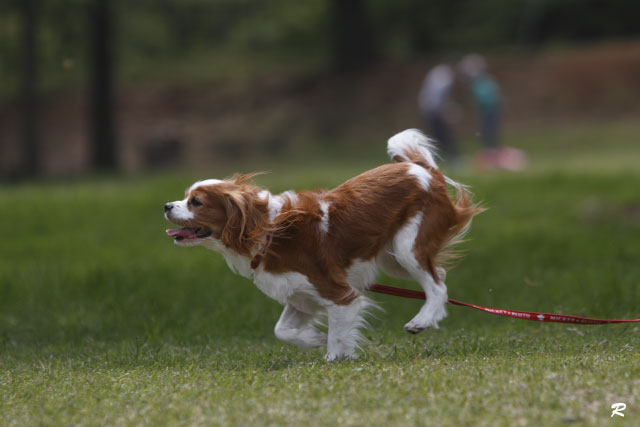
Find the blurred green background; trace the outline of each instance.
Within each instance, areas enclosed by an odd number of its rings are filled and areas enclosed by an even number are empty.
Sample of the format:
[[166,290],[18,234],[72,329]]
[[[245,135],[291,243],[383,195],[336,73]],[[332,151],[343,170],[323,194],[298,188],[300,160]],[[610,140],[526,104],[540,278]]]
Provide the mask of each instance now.
[[[410,127],[426,128],[417,108],[417,93],[427,70],[441,61],[455,62],[470,51],[484,54],[504,96],[503,142],[516,145],[520,136],[545,130],[623,121],[635,123],[640,109],[640,40],[636,21],[640,8],[633,0],[511,0],[467,1],[289,0],[161,0],[132,2],[97,0],[4,0],[0,6],[0,176],[10,179],[39,175],[48,177],[84,174],[96,169],[137,173],[151,169],[186,168],[209,172],[215,166],[232,162],[243,164],[250,159],[274,163],[323,155],[327,159],[367,156],[396,131]],[[464,151],[473,152],[478,148],[477,120],[463,83],[456,93],[461,112],[455,131]],[[571,146],[570,154],[580,156],[580,144]]]

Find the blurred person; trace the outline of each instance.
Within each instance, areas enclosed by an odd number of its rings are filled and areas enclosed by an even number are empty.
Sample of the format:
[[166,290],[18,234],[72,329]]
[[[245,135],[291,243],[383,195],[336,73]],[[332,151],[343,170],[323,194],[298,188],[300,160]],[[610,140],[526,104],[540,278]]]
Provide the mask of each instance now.
[[426,75],[419,93],[418,100],[419,107],[421,114],[427,125],[430,135],[434,138],[437,145],[445,158],[455,164],[458,160],[458,153],[452,130],[451,125],[455,120],[455,105],[451,99],[451,93],[455,78],[455,73],[453,68],[447,64],[439,64],[432,68]]
[[459,69],[469,83],[470,89],[476,108],[479,120],[479,125],[483,148],[482,152],[477,155],[476,160],[482,169],[501,168],[513,171],[519,171],[525,168],[526,162],[526,156],[524,152],[514,148],[502,146],[499,139],[502,99],[499,86],[493,77],[488,73],[486,60],[481,55],[475,54],[469,54],[462,58],[459,64]]

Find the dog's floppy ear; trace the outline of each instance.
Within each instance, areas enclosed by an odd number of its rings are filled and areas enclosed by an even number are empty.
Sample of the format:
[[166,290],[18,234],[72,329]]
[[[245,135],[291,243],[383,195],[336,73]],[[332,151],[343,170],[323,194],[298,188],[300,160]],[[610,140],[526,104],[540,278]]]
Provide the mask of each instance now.
[[227,246],[246,256],[251,254],[251,249],[263,242],[263,234],[269,230],[268,220],[264,211],[265,203],[259,199],[251,192],[239,190],[225,192],[224,197],[224,202],[227,220],[220,239]]

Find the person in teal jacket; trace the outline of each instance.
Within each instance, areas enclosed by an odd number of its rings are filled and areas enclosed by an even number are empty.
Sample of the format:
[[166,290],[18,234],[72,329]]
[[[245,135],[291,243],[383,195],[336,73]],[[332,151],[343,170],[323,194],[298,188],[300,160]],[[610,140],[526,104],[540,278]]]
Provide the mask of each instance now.
[[468,54],[460,61],[459,68],[469,83],[471,92],[478,115],[478,125],[483,147],[483,150],[478,157],[478,162],[483,169],[497,167],[515,171],[522,170],[526,163],[526,155],[520,150],[501,146],[499,133],[502,107],[502,98],[499,86],[493,77],[487,72],[487,64],[484,58],[477,54]]
[[499,126],[502,100],[499,87],[495,80],[487,71],[487,67],[486,62],[482,56],[475,54],[471,54],[464,57],[460,63],[460,69],[469,81],[471,93],[474,100],[479,117],[479,129],[482,139],[484,149],[494,149],[499,147]]

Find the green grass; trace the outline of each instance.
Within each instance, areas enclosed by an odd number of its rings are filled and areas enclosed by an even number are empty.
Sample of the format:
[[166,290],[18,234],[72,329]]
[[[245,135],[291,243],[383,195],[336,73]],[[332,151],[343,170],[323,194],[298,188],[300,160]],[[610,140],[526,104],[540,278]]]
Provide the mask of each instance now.
[[[376,315],[360,360],[326,365],[319,350],[305,352],[277,341],[271,332],[281,309],[246,280],[231,274],[220,256],[199,248],[177,248],[163,233],[162,203],[179,197],[194,177],[191,173],[135,178],[95,178],[79,181],[25,184],[0,188],[0,212],[3,242],[0,246],[0,425],[118,424],[240,425],[289,423],[319,425],[601,425],[605,423],[637,424],[640,414],[640,325],[577,326],[534,323],[497,317],[454,306],[439,330],[416,336],[405,335],[401,326],[417,312],[420,302],[375,295],[386,311]],[[639,317],[640,173],[636,164],[640,149],[629,142],[639,128],[627,125],[513,135],[513,144],[528,148],[534,163],[523,174],[460,172],[452,175],[473,186],[476,196],[491,208],[474,222],[464,261],[447,276],[450,297],[489,306],[603,317]],[[259,177],[259,183],[277,191],[289,188],[330,187],[379,160],[381,156],[346,165],[320,163],[303,169],[272,165],[273,174]],[[610,419],[612,402],[626,402],[625,418]],[[382,277],[381,282],[416,287],[409,283]],[[608,141],[607,149],[600,148],[595,133]]]

